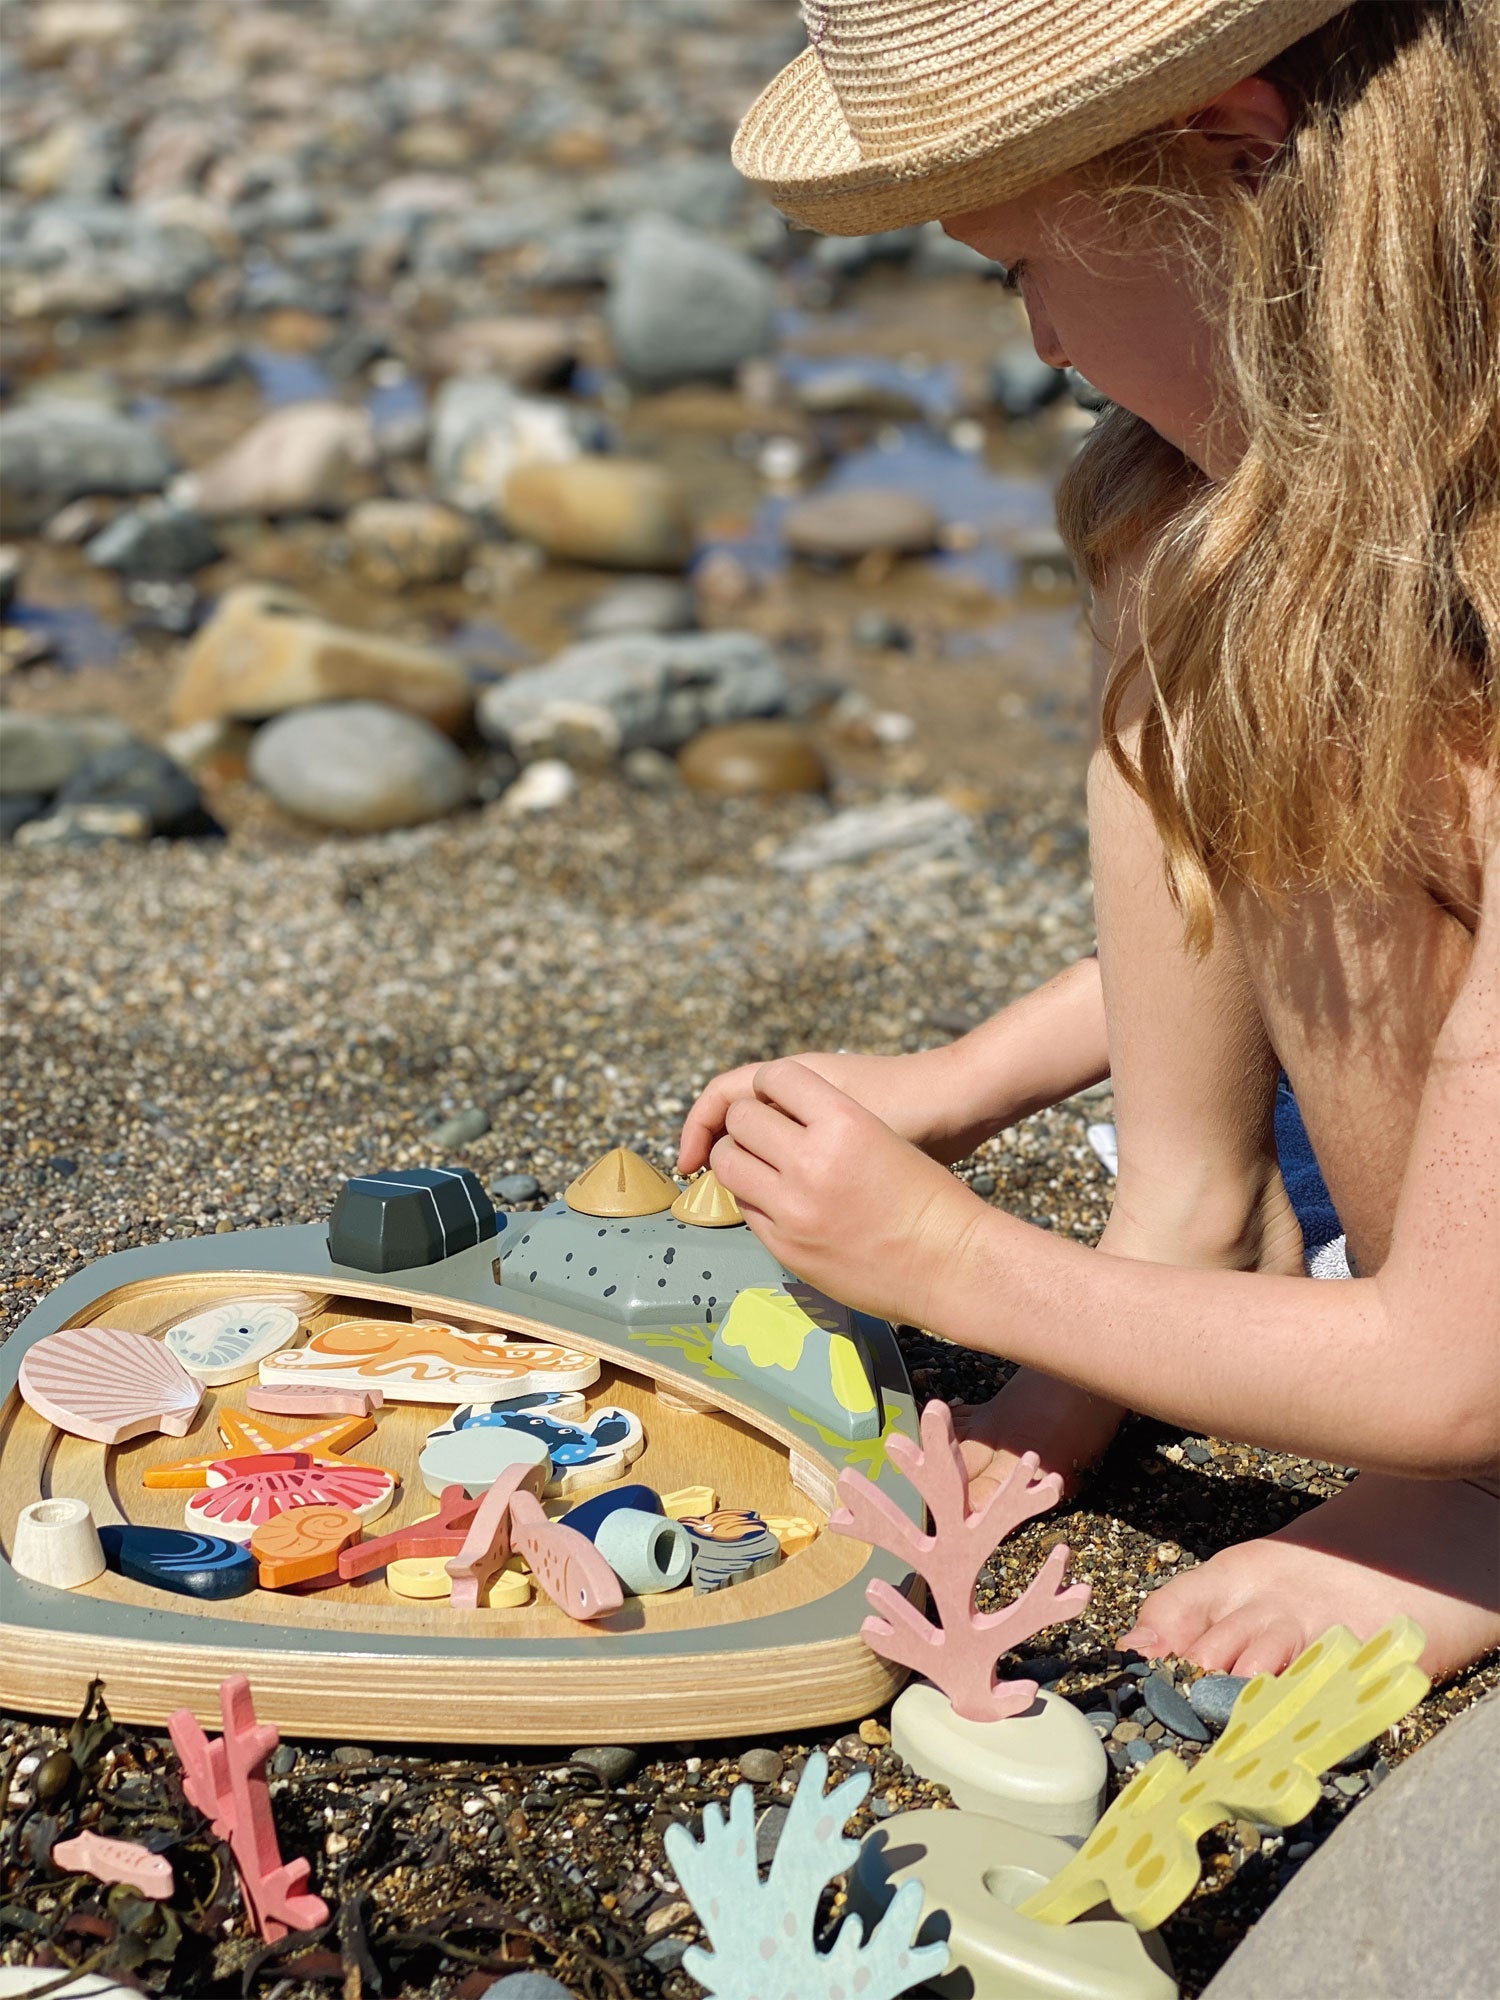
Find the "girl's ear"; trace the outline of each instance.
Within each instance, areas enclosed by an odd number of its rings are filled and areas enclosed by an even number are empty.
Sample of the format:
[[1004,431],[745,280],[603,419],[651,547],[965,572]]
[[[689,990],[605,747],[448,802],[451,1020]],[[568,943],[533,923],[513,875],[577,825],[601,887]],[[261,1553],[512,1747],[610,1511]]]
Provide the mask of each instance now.
[[1194,111],[1175,118],[1171,124],[1203,145],[1209,155],[1241,176],[1255,181],[1287,138],[1292,122],[1290,109],[1281,89],[1261,76],[1253,76],[1237,82]]

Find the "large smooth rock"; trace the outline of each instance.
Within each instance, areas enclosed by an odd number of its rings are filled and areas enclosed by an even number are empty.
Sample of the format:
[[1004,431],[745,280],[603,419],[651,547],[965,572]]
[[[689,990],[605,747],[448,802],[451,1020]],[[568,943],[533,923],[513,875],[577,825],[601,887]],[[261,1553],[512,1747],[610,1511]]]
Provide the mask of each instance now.
[[896,555],[920,553],[934,548],[942,525],[940,514],[927,501],[902,489],[870,486],[821,493],[792,504],[782,519],[782,533],[788,547],[800,555],[826,561],[851,561],[875,553]]
[[580,448],[574,417],[565,405],[521,395],[508,381],[489,376],[457,376],[446,383],[437,398],[432,415],[428,465],[437,494],[455,506],[471,512],[498,513],[508,480],[521,467],[558,463],[576,457]]
[[443,653],[354,628],[341,627],[319,617],[303,599],[272,586],[247,585],[226,593],[215,616],[202,628],[184,654],[172,700],[172,721],[176,727],[220,717],[255,720],[313,703],[362,697],[402,709],[449,730],[466,720],[472,705],[472,686],[460,662]]
[[[1018,1906],[1057,1875],[1075,1855],[1068,1843],[1002,1821],[935,1809],[895,1814],[866,1837],[849,1879],[849,1905],[869,1928],[883,1916],[897,1890],[911,1879],[921,1882],[924,1898],[917,1943],[949,1942],[949,1969],[921,1990],[947,2000],[1178,2000],[1165,1951],[1154,1937],[1144,1938],[1114,1913],[1060,1927],[1020,1916]],[[1273,2000],[1274,1989],[1266,1989],[1257,2000]]]
[[389,590],[453,580],[463,574],[478,540],[472,523],[452,508],[422,500],[375,499],[364,502],[351,513],[346,525],[354,560],[363,575],[379,588]]
[[486,736],[526,758],[547,756],[576,735],[582,720],[591,718],[595,737],[621,751],[645,745],[673,750],[710,725],[778,712],[785,707],[789,691],[780,663],[766,640],[749,632],[719,631],[678,635],[633,634],[582,643],[566,649],[545,666],[524,671],[486,689],[479,702],[478,723]]
[[996,1816],[1039,1833],[1075,1840],[1089,1835],[1102,1813],[1110,1764],[1097,1732],[1076,1707],[1061,1697],[1042,1689],[1028,1711],[999,1721],[977,1722],[956,1715],[947,1697],[927,1683],[913,1682],[892,1705],[892,1747],[920,1775],[947,1786],[961,1809]]
[[771,274],[746,257],[663,215],[641,215],[626,229],[605,314],[621,371],[639,387],[658,389],[693,380],[730,378],[741,362],[772,350],[776,301]]
[[270,412],[215,461],[178,481],[172,496],[211,518],[239,515],[274,516],[342,512],[372,491],[377,455],[372,420],[366,411],[332,402],[309,401]]
[[159,491],[173,474],[173,461],[165,444],[149,424],[86,403],[59,398],[17,408],[0,417],[0,519],[8,533],[32,533],[65,503],[85,495],[127,496]]
[[250,774],[284,810],[327,826],[363,833],[419,824],[450,812],[467,798],[471,782],[465,761],[449,740],[427,722],[374,702],[357,701],[320,704],[280,716],[260,731],[250,749]]
[[565,561],[628,569],[682,569],[692,550],[692,527],[684,495],[669,470],[648,461],[594,454],[561,463],[524,465],[505,481],[501,511],[512,533],[537,542],[549,555]]
[[1500,1946],[1500,1695],[1491,1693],[1448,1726],[1355,1809],[1287,1886],[1206,1990],[1204,2000],[1430,2000],[1493,2000]]
[[49,796],[60,789],[93,754],[135,741],[126,725],[110,716],[79,715],[62,717],[0,707],[0,798]]

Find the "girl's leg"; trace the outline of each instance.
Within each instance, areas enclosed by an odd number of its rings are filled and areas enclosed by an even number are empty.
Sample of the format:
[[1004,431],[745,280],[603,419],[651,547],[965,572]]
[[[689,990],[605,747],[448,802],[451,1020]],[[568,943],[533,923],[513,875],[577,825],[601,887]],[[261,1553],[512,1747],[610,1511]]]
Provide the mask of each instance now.
[[[1089,770],[1089,815],[1099,948],[1121,1164],[1112,1212],[1100,1245],[1112,1253],[1172,1264],[1301,1272],[1301,1237],[1277,1164],[1273,1120],[1277,1061],[1266,1038],[1234,934],[1222,923],[1207,956],[1191,957],[1165,883],[1160,845],[1149,813],[1101,752]],[[972,1474],[1002,1477],[1016,1454],[1034,1449],[1046,1468],[1071,1479],[1104,1451],[1123,1414],[1122,1407],[1031,1369],[1021,1369],[990,1403],[956,1413]]]

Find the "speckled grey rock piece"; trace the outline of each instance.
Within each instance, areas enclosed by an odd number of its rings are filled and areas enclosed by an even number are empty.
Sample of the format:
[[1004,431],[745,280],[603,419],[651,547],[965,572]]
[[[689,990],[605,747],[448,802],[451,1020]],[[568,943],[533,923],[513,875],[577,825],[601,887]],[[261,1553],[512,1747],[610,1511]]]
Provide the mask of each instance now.
[[619,1220],[577,1214],[559,1200],[528,1219],[518,1236],[513,1224],[503,1237],[503,1287],[601,1312],[632,1326],[685,1322],[715,1326],[737,1293],[750,1286],[780,1286],[787,1278],[783,1268],[747,1228],[707,1229],[679,1222],[668,1212]]
[[0,419],[0,515],[8,532],[25,533],[40,527],[49,515],[68,502],[85,494],[124,495],[159,491],[173,474],[173,460],[162,439],[149,424],[110,411],[59,398],[15,409]]
[[1393,2000],[1491,2000],[1495,1990],[1496,1916],[1500,1900],[1500,1697],[1492,1693],[1447,1727],[1351,1813],[1282,1893],[1206,1990],[1204,2000]]

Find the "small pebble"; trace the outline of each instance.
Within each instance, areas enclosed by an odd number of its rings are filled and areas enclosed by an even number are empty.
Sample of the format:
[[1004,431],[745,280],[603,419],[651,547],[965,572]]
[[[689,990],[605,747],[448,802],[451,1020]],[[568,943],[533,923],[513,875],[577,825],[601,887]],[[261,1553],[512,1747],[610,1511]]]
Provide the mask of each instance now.
[[1166,1566],[1174,1566],[1182,1561],[1182,1550],[1178,1544],[1171,1542],[1166,1542],[1159,1545],[1155,1552],[1157,1561]]
[[1125,1747],[1125,1753],[1128,1764],[1143,1765],[1149,1763],[1157,1753],[1156,1746],[1141,1738],[1128,1743]]
[[693,1913],[691,1905],[680,1899],[668,1899],[649,1912],[644,1921],[644,1929],[647,1937],[654,1937],[676,1928],[691,1917]]
[[1231,1711],[1240,1693],[1249,1683],[1247,1677],[1227,1675],[1207,1675],[1194,1682],[1188,1691],[1188,1700],[1195,1713],[1216,1733],[1227,1725]]
[[1361,1773],[1338,1773],[1333,1779],[1334,1789],[1345,1798],[1354,1798],[1360,1796],[1367,1788],[1365,1776]]
[[458,1112],[435,1127],[430,1136],[432,1145],[442,1148],[462,1147],[484,1136],[490,1129],[491,1120],[487,1112],[475,1105]]
[[1115,1726],[1115,1718],[1112,1711],[1106,1709],[1085,1711],[1083,1718],[1092,1725],[1102,1738],[1110,1736]]
[[1287,1858],[1293,1862],[1301,1862],[1308,1858],[1314,1851],[1315,1843],[1309,1840],[1302,1840],[1289,1844],[1287,1851]]
[[1145,1680],[1143,1688],[1144,1699],[1153,1716],[1176,1735],[1192,1741],[1207,1742],[1210,1737],[1209,1727],[1165,1673],[1154,1673]]
[[298,1761],[298,1752],[295,1746],[281,1743],[273,1753],[269,1768],[273,1776],[286,1776],[294,1770]]
[[371,1761],[373,1753],[367,1745],[339,1745],[332,1753],[332,1761],[339,1766],[354,1767],[365,1765]]
[[995,1192],[997,1187],[997,1181],[994,1175],[987,1173],[980,1173],[973,1176],[970,1182],[971,1189],[978,1195],[985,1198],[992,1196]]
[[789,1808],[776,1804],[766,1806],[756,1821],[756,1860],[758,1866],[767,1865],[772,1859],[789,1815]]
[[633,1773],[639,1762],[638,1752],[627,1746],[597,1746],[580,1749],[573,1754],[572,1763],[593,1770],[605,1783],[620,1784]]
[[780,1753],[771,1748],[754,1748],[743,1753],[737,1763],[741,1777],[752,1783],[772,1783],[781,1777],[784,1769],[784,1759]]
[[[673,1936],[666,1936],[647,1946],[642,1956],[659,1971],[664,1973],[675,1971],[681,1964],[689,1945],[689,1941]],[[556,1988],[557,1992],[562,1993],[567,1989]],[[510,1996],[506,1995],[503,2000],[510,2000]],[[508,1986],[514,1982],[505,1982]],[[539,1993],[538,2000],[543,2000]]]
[[541,1192],[541,1184],[535,1176],[524,1172],[500,1176],[491,1186],[490,1193],[506,1205],[516,1205],[534,1200]]
[[851,1732],[838,1739],[832,1747],[832,1755],[847,1760],[864,1763],[865,1742],[858,1733]]
[[873,1718],[868,1718],[860,1723],[858,1733],[861,1740],[868,1745],[882,1748],[890,1745],[892,1739],[889,1729]]
[[1134,1720],[1122,1720],[1116,1724],[1112,1732],[1113,1740],[1118,1743],[1127,1744],[1143,1736],[1143,1726]]

